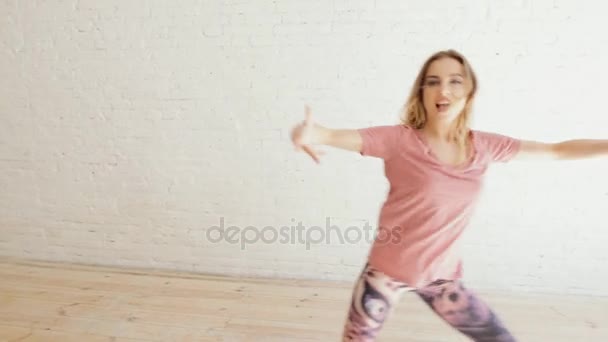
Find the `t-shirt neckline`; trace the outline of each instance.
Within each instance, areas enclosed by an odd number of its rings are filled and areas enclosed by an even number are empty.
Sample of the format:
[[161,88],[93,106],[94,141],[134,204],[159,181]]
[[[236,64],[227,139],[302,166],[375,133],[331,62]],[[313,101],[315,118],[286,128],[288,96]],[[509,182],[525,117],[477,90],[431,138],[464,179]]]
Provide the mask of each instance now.
[[415,136],[417,140],[423,149],[426,156],[436,164],[444,168],[454,171],[466,171],[474,162],[476,158],[478,153],[475,142],[474,135],[471,129],[469,132],[469,136],[471,140],[471,144],[472,152],[465,162],[458,165],[449,164],[439,159],[430,146],[427,139],[422,133],[420,129],[414,128],[412,127]]

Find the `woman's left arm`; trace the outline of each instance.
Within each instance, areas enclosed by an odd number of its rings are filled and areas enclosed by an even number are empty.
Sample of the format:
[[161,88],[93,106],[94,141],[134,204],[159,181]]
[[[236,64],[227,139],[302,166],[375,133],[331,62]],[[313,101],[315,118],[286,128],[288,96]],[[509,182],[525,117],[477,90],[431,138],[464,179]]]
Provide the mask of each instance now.
[[556,143],[548,143],[525,140],[521,141],[520,148],[513,160],[527,160],[531,159],[552,160],[567,160],[584,159],[598,157],[608,157],[608,140],[601,140],[580,139],[576,140],[569,140]]

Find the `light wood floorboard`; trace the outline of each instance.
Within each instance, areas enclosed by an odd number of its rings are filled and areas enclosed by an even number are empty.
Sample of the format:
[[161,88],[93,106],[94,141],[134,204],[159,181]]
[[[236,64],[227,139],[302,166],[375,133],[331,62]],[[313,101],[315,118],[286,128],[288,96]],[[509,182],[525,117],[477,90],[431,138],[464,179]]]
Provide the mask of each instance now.
[[[288,281],[257,279],[243,279],[165,272],[117,269],[105,267],[29,262],[11,259],[0,259],[0,341],[76,341],[80,342],[119,341],[339,341],[345,315],[348,307],[352,284],[311,281]],[[521,341],[555,342],[576,341],[608,341],[608,298],[573,296],[482,293],[483,298],[490,303]],[[415,295],[405,295],[385,326],[378,341],[444,342],[468,341],[442,322]]]

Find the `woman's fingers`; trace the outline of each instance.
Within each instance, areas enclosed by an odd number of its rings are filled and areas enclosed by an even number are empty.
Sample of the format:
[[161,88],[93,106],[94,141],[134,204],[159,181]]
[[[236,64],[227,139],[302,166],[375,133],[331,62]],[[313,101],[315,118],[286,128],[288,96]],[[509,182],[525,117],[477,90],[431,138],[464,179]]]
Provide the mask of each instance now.
[[292,129],[291,136],[292,142],[296,151],[300,151],[302,150],[308,154],[316,163],[320,163],[320,158],[318,157],[324,153],[315,150],[307,143],[309,143],[312,126],[312,116],[310,108],[307,104],[305,107],[305,118],[303,122],[297,125]]
[[305,107],[305,124],[306,126],[310,126],[312,123],[312,116],[310,108],[307,104]]
[[302,146],[303,150],[309,155],[310,155],[313,160],[317,163],[320,163],[320,160],[318,154],[310,147],[306,145]]

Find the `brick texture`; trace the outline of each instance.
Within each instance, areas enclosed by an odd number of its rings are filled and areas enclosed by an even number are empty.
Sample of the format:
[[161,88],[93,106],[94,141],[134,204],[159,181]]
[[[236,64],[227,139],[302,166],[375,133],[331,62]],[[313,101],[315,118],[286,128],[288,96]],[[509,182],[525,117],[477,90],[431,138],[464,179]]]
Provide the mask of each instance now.
[[[364,235],[372,231],[387,188],[379,161],[330,149],[319,167],[290,147],[287,129],[303,117],[304,104],[310,104],[317,121],[329,126],[351,128],[397,122],[400,109],[423,59],[436,50],[455,47],[469,57],[482,82],[474,120],[475,127],[529,139],[552,141],[577,137],[608,138],[604,82],[608,77],[604,10],[600,1],[583,5],[564,0],[491,2],[481,1],[268,1],[79,1],[5,0],[0,2],[0,256],[238,275],[352,280],[363,265],[371,240]],[[604,160],[558,163],[523,163],[497,166],[490,171],[485,194],[466,238],[467,281],[479,288],[608,295],[607,241],[608,163]]]

